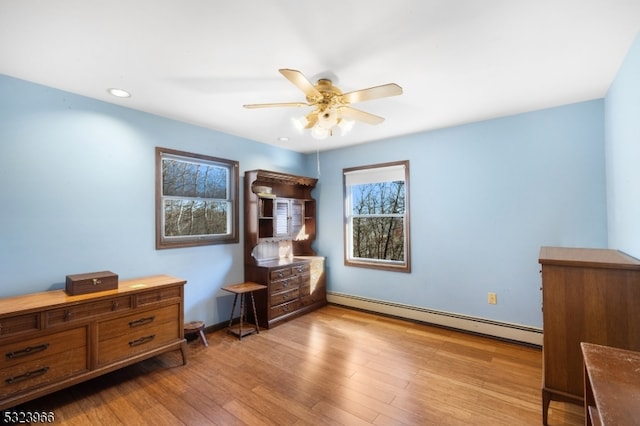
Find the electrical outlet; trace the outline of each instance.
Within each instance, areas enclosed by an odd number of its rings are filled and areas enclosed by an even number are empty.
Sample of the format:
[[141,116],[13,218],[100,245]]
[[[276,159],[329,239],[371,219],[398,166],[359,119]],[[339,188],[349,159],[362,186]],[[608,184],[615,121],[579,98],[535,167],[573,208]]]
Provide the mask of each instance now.
[[488,295],[488,303],[491,304],[497,304],[497,294],[494,292],[489,292]]

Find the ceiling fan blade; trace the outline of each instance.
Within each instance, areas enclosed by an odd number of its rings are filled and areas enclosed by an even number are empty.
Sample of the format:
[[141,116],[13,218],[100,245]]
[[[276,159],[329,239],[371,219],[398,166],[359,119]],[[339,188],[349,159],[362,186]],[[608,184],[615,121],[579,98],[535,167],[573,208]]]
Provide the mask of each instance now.
[[243,105],[243,107],[251,109],[257,108],[261,108],[284,107],[302,107],[311,106],[310,104],[299,102],[289,102],[285,103],[275,103],[253,104],[247,104]]
[[306,116],[306,117],[308,121],[307,125],[303,128],[308,129],[309,129],[313,127],[317,122],[318,120],[318,116],[317,112],[314,111]]
[[300,71],[289,69],[280,69],[279,72],[300,89],[304,92],[308,99],[309,98],[319,100],[323,98],[323,96],[315,87]]
[[394,83],[387,84],[350,92],[341,95],[342,102],[346,104],[360,102],[379,98],[399,95],[403,93],[402,87]]
[[337,109],[341,117],[358,121],[373,125],[382,123],[385,119],[382,117],[347,106],[344,106]]

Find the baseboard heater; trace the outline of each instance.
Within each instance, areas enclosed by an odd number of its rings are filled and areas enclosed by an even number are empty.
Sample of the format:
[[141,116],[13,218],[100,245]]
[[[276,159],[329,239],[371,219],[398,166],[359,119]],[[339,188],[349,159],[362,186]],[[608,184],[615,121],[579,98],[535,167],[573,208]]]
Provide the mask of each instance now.
[[385,301],[378,300],[334,292],[327,292],[327,302],[334,304],[421,322],[489,336],[536,346],[542,346],[542,329],[533,327],[452,313]]

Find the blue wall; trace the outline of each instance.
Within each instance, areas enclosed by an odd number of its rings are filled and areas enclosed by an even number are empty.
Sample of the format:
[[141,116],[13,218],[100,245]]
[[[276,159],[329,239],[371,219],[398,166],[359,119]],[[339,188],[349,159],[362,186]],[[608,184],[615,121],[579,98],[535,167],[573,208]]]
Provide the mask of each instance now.
[[[321,176],[315,195],[319,201],[317,250],[328,257],[328,283],[330,291],[540,327],[540,281],[537,260],[540,245],[557,245],[603,247],[607,246],[604,150],[604,100],[598,100],[320,153]],[[222,322],[229,316],[230,302],[220,286],[243,280],[242,244],[155,251],[154,146],[160,146],[237,160],[243,172],[257,167],[316,177],[316,155],[304,155],[44,87],[0,75],[0,235],[0,297],[62,287],[65,275],[107,269],[118,273],[124,279],[164,272],[187,279],[185,319],[202,319],[209,324]],[[405,159],[410,160],[413,273],[408,274],[344,267],[342,256],[342,168]],[[488,305],[485,297],[490,290],[498,293],[499,304]]]
[[4,76],[0,76],[0,290],[0,297],[61,288],[66,275],[103,270],[115,271],[123,279],[163,273],[177,276],[188,280],[185,292],[185,316],[187,320],[199,319],[211,324],[227,320],[232,303],[220,286],[243,281],[242,227],[240,243],[236,244],[163,250],[155,250],[155,147],[160,146],[240,161],[241,179],[245,170],[264,168],[305,175],[305,156],[266,145],[101,102]]
[[608,218],[609,242],[610,246],[640,258],[640,62],[640,34],[630,49],[624,62],[605,99],[606,156],[607,174]]
[[[603,100],[588,102],[388,140],[328,152],[321,154],[322,174],[319,186],[319,252],[328,255],[329,289],[339,293],[532,326],[541,326],[541,299],[538,254],[541,245],[607,247],[603,112]],[[410,159],[410,180],[412,273],[408,274],[344,267],[341,246],[339,251],[335,241],[342,241],[342,168]],[[499,303],[494,306],[487,303],[487,292],[497,292]]]

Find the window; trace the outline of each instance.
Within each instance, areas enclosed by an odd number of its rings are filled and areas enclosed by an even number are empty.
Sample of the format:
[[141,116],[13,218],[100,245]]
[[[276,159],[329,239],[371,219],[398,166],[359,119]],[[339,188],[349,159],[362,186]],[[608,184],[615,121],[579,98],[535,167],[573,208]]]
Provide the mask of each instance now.
[[156,148],[156,249],[230,243],[238,243],[238,162],[163,148]]
[[409,215],[409,161],[390,163],[344,169],[345,210],[345,265],[410,272]]

